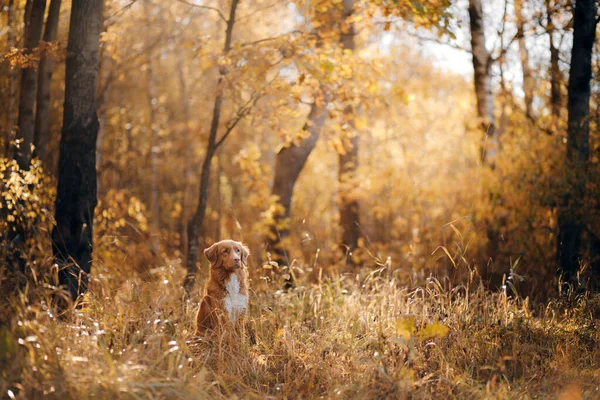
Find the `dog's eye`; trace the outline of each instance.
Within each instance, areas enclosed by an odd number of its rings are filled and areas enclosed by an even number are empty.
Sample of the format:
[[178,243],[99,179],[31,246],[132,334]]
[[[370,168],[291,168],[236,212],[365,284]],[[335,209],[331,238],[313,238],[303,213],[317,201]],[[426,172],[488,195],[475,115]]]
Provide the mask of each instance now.
[[228,254],[229,253],[229,249],[224,249],[223,252],[223,254]]
[[242,251],[238,248],[236,248],[236,252],[239,253]]

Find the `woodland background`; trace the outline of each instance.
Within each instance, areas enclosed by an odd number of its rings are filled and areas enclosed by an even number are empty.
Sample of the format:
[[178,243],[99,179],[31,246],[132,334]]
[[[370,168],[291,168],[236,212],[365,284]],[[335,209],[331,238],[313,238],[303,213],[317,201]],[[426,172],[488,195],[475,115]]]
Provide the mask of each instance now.
[[[0,359],[16,354],[16,366],[3,370],[2,396],[66,395],[132,393],[143,396],[198,395],[286,396],[344,395],[510,397],[552,393],[552,384],[592,396],[598,385],[598,300],[593,293],[600,285],[599,141],[600,45],[597,38],[598,5],[591,0],[397,1],[378,0],[212,1],[96,0],[79,4],[57,0],[2,0],[0,33],[0,176],[0,243],[2,293]],[[186,334],[208,268],[200,250],[225,237],[242,241],[253,251],[249,268],[256,294],[253,319],[261,348],[223,351],[237,361],[196,364]],[[72,337],[69,359],[107,376],[101,383],[60,384],[60,337]],[[125,366],[143,361],[121,357],[127,349],[142,352],[150,346],[151,376]],[[302,323],[331,332],[349,330],[359,338],[306,336]],[[322,365],[330,352],[350,359],[364,351],[370,361],[357,357],[354,367]],[[449,359],[435,358],[426,351],[428,338],[443,340]],[[508,329],[516,341],[492,349],[476,347],[499,342]],[[472,325],[492,327],[491,336],[472,338]],[[363,319],[366,332],[335,324]],[[174,386],[150,386],[156,376],[171,377]],[[463,341],[473,346],[471,355],[453,352]],[[39,373],[44,356],[58,363]],[[93,340],[95,356],[79,354]],[[565,362],[567,378],[555,371]],[[515,390],[516,381],[531,382]]]

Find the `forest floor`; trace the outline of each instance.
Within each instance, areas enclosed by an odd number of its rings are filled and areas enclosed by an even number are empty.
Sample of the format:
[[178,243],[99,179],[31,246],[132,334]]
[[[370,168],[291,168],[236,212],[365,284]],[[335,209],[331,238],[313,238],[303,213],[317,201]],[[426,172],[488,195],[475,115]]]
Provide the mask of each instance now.
[[398,283],[391,272],[383,269],[363,274],[344,275],[284,292],[264,279],[254,279],[251,300],[250,325],[255,333],[256,345],[244,340],[234,344],[198,341],[192,338],[194,316],[199,298],[184,301],[179,268],[165,267],[151,271],[152,279],[131,278],[117,285],[105,275],[98,272],[80,308],[68,318],[57,318],[46,305],[52,288],[21,294],[2,306],[4,315],[10,314],[8,325],[0,326],[0,398],[108,398],[112,399],[187,398],[398,398],[517,399],[538,398],[563,399],[600,399],[600,296],[587,293],[533,307],[528,300],[486,290],[474,283],[447,288],[432,277],[423,286],[409,288]]

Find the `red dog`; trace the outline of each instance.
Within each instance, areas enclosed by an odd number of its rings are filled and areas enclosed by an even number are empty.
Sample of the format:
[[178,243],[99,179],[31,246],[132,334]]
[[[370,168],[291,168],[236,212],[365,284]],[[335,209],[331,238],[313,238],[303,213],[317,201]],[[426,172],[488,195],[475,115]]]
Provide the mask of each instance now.
[[223,240],[204,250],[204,254],[210,263],[210,271],[208,280],[205,286],[204,293],[196,320],[196,337],[231,324],[235,328],[243,328],[248,306],[248,284],[246,267],[249,254],[248,248],[241,243],[231,240]]

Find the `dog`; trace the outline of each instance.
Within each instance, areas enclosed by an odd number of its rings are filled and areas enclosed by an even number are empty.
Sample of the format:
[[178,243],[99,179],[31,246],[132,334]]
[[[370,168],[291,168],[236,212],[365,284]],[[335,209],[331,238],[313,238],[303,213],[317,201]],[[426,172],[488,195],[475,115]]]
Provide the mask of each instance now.
[[231,328],[239,332],[243,332],[246,316],[246,311],[248,307],[248,293],[249,287],[246,267],[250,253],[248,248],[239,242],[231,240],[222,240],[205,249],[204,253],[210,264],[209,278],[205,285],[202,301],[196,319],[196,336],[202,336],[208,333],[217,332],[227,327]]

